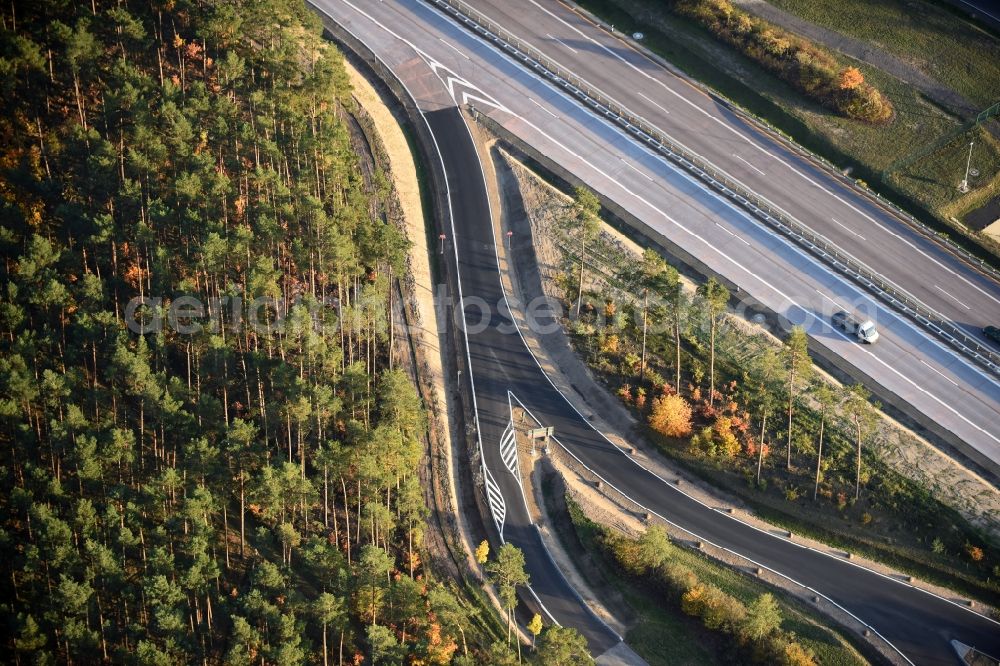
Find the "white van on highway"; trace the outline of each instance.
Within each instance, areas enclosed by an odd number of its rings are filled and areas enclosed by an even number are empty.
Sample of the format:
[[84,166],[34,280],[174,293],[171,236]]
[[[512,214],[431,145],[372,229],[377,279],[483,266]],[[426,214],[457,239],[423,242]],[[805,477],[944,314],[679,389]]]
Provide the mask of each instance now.
[[860,321],[845,311],[839,311],[834,313],[831,319],[834,326],[840,328],[849,334],[868,344],[873,344],[879,339],[879,334],[875,325],[871,320]]

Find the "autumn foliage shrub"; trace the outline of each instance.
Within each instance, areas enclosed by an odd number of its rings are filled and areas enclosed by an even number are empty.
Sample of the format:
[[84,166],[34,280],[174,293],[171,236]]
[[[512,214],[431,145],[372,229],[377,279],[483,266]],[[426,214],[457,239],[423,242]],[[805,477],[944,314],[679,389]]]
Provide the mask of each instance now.
[[889,100],[864,80],[863,74],[856,67],[841,67],[834,56],[828,50],[739,9],[727,0],[680,0],[673,5],[676,12],[695,21],[721,40],[729,44],[807,96],[845,116],[871,123],[886,122],[894,112]]
[[658,397],[653,400],[649,421],[650,426],[659,433],[669,437],[684,437],[690,434],[692,429],[692,409],[688,402],[682,397],[676,394],[670,395],[665,394]]
[[813,666],[816,662],[810,650],[797,641],[793,635],[782,630],[780,609],[772,595],[764,593],[748,608],[743,602],[716,586],[701,580],[691,568],[674,560],[671,552],[674,546],[665,545],[666,554],[649,547],[658,541],[648,533],[638,541],[603,529],[597,542],[625,575],[638,581],[645,587],[674,600],[685,614],[698,618],[707,629],[727,635],[749,655],[751,662],[792,666]]

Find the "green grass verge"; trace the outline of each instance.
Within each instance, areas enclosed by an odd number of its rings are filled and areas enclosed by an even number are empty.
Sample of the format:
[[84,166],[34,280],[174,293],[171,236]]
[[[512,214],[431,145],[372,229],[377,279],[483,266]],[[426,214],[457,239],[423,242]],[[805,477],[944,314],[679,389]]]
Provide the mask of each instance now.
[[1000,45],[994,36],[976,24],[934,3],[911,0],[839,0],[834,3],[827,0],[768,0],[772,4],[812,23],[860,40],[871,43],[913,65],[925,74],[955,90],[977,105],[984,107],[1000,99],[1000,59],[995,56]]
[[662,599],[631,583],[617,573],[609,561],[603,557],[597,542],[601,526],[587,519],[572,500],[566,498],[565,508],[557,501],[551,475],[542,481],[543,500],[557,537],[578,568],[596,576],[588,575],[589,582],[598,594],[611,588],[636,616],[624,639],[631,648],[653,666],[660,664],[675,666],[711,666],[725,662],[726,651],[723,643],[696,620],[683,614],[679,608],[672,608],[664,604]]
[[[811,502],[811,491],[796,501],[790,501],[781,495],[781,487],[773,483],[767,491],[750,485],[742,471],[724,469],[705,460],[687,454],[646,428],[650,440],[657,441],[660,451],[706,482],[735,496],[764,521],[808,538],[813,538],[830,546],[847,550],[921,579],[996,606],[1000,603],[997,581],[966,560],[964,554],[950,547],[950,552],[935,554],[923,540],[930,524],[946,524],[949,519],[954,521],[941,535],[953,542],[960,542],[966,535],[977,534],[977,543],[990,543],[954,511],[936,502],[909,512],[910,520],[906,520],[906,506],[898,506],[898,517],[884,514],[864,502],[835,515],[824,504]],[[863,524],[859,516],[869,512],[881,516],[872,524]]]

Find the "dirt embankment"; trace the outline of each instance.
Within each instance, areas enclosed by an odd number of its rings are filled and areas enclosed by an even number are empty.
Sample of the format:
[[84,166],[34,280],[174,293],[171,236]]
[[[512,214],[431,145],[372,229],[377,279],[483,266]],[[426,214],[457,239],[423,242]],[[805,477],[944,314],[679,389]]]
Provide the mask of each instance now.
[[[637,424],[631,413],[601,385],[573,351],[564,333],[538,335],[530,326],[521,326],[525,341],[553,383],[596,428],[648,470],[683,487],[684,492],[709,506],[718,507],[743,522],[841,558],[847,554],[824,544],[770,525],[736,502],[687,473],[655,451],[651,445],[635,434]],[[569,214],[570,200],[501,148],[493,147],[489,171],[496,176],[502,220],[501,234],[509,229],[533,246],[537,261],[501,255],[502,275],[511,295],[513,315],[523,324],[525,314],[519,307],[542,293],[560,297],[557,283],[565,250],[562,220]],[[885,418],[881,427],[886,430],[886,456],[892,456],[897,468],[933,488],[938,497],[980,525],[996,531],[1000,525],[1000,492],[891,419]],[[646,528],[645,510],[629,503],[565,455],[554,455],[551,460],[570,493],[593,520],[633,535]],[[780,577],[761,572],[742,558],[703,547],[703,551],[723,562],[744,569],[800,597],[847,626],[855,622],[832,605]],[[858,564],[960,602],[966,601],[947,589],[910,578],[882,564],[852,555]],[[764,344],[781,344],[777,339],[756,323],[735,317],[733,324],[744,334],[761,338]],[[601,233],[618,247],[640,257],[642,248],[605,224]],[[698,538],[674,529],[674,537],[693,544]],[[613,599],[606,608],[613,609]]]
[[[955,461],[929,442],[886,415],[882,420],[878,437],[882,456],[895,470],[930,490],[939,501],[956,510],[973,524],[1000,538],[1000,492],[989,482]],[[510,189],[522,201],[526,216],[526,231],[530,233],[537,257],[540,288],[547,296],[558,298],[562,296],[557,285],[564,261],[564,220],[569,214],[571,200],[509,154],[499,151],[497,155],[503,166],[497,169],[503,188]],[[781,342],[761,326],[738,316],[728,315],[729,324],[739,329],[744,335],[758,337],[777,346]],[[639,260],[643,249],[609,225],[603,225],[602,233],[610,243]],[[631,414],[621,407],[610,424],[627,436],[634,424]],[[533,280],[525,279],[520,282],[522,302],[529,302],[536,294],[531,292]],[[593,382],[592,375],[585,369],[578,381]],[[571,379],[570,384],[587,386]],[[600,410],[605,419],[612,417]],[[693,292],[693,285],[688,283],[687,288]]]

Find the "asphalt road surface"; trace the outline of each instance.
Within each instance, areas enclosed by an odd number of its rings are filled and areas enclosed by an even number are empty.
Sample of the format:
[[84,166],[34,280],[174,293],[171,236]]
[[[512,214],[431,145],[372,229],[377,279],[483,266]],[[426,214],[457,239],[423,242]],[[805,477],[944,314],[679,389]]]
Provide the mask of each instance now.
[[[804,326],[812,339],[815,350],[873,388],[884,402],[902,409],[924,427],[998,475],[1000,468],[1000,383],[917,327],[782,239],[740,211],[731,208],[668,163],[644,149],[618,129],[601,120],[452,21],[418,0],[395,1],[361,5],[350,1],[329,4],[342,20],[382,48],[379,53],[405,79],[424,109],[434,110],[469,101],[503,128],[640,221],[645,234],[665,244],[675,244],[703,264],[705,269],[740,287],[749,296],[791,322]],[[851,310],[875,320],[883,336],[874,348],[856,344],[828,325],[829,317],[837,308]],[[924,260],[918,253],[908,263],[917,266]],[[391,26],[405,27],[396,33]]]
[[[963,607],[748,526],[699,503],[637,465],[592,428],[549,383],[510,324],[499,279],[493,225],[476,152],[455,103],[470,100],[492,107],[499,119],[549,148],[554,159],[564,160],[595,183],[595,188],[650,217],[656,199],[691,228],[673,219],[671,237],[691,237],[692,246],[722,270],[756,270],[737,277],[765,301],[773,289],[785,302],[778,312],[808,312],[799,295],[818,291],[828,299],[861,299],[856,289],[758,226],[652,156],[630,147],[616,130],[579,114],[577,106],[505,61],[417,1],[399,0],[362,4],[344,0],[315,0],[314,4],[374,51],[410,89],[433,133],[448,176],[454,231],[452,240],[465,304],[486,304],[485,327],[467,338],[484,460],[504,499],[501,536],[525,550],[534,593],[551,618],[582,630],[597,654],[618,639],[582,605],[544,550],[525,507],[519,478],[505,466],[499,446],[510,417],[508,391],[514,394],[543,424],[554,426],[560,444],[608,482],[650,510],[706,540],[728,548],[822,593],[872,626],[916,664],[954,664],[955,658],[947,641],[952,638],[1000,654],[1000,625]],[[883,313],[894,332],[891,343],[859,353],[860,346],[819,326],[811,334],[823,344],[871,370],[925,362],[945,379],[971,370],[947,350],[927,340],[905,322]],[[996,414],[996,385],[986,384],[973,397]],[[907,399],[915,401],[931,396],[953,403],[954,387],[940,397],[915,384]],[[482,322],[484,309],[467,305],[465,314],[471,326]],[[547,117],[545,130],[526,118],[533,104],[537,118]],[[966,416],[966,422],[995,437],[995,417],[985,430]],[[652,230],[672,226],[669,218],[650,221]],[[920,383],[934,385],[935,373],[925,373]],[[557,141],[548,132],[564,132]]]
[[682,79],[564,4],[554,0],[466,0],[479,11],[682,144],[709,161],[810,228],[818,232],[974,336],[981,336],[982,327],[1000,322],[1000,284],[957,258],[932,239],[913,232],[912,228],[806,158],[794,152]]

